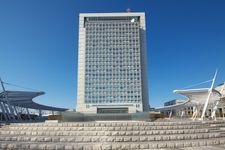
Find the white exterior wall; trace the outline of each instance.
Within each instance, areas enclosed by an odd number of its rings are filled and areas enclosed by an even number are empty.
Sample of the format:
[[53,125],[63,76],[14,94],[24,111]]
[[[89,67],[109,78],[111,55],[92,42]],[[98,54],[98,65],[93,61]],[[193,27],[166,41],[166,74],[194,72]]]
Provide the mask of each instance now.
[[84,94],[85,88],[85,29],[83,23],[84,25],[84,18],[85,17],[81,16],[79,18],[79,41],[78,46],[79,44],[78,51],[78,78],[77,95],[77,109],[75,109],[79,112],[83,112],[81,111],[85,110],[86,105],[84,104],[84,100],[85,92]]

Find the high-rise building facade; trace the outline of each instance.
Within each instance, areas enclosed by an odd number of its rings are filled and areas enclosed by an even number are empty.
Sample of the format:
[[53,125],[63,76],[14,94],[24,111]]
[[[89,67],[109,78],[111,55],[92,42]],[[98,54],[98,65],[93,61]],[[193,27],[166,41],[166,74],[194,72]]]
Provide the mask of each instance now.
[[79,41],[78,64],[78,76],[77,99],[77,112],[90,113],[131,113],[148,111],[149,107],[146,62],[146,38],[145,13],[134,13],[129,12],[127,13],[82,13],[79,17]]

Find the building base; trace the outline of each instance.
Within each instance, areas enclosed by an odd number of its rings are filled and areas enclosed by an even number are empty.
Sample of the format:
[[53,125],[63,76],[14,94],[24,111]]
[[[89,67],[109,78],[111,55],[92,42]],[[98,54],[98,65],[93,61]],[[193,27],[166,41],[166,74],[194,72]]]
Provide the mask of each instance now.
[[63,112],[62,115],[62,121],[65,122],[77,122],[94,121],[105,121],[122,120],[128,120],[133,121],[131,120],[138,121],[153,121],[158,118],[156,113],[152,112],[148,112],[132,113],[111,113],[93,114],[87,114],[76,112]]

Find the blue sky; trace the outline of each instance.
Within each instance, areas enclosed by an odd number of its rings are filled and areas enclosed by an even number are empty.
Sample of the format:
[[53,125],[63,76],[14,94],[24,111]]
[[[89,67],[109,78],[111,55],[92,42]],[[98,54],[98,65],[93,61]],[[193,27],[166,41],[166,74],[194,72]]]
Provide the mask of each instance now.
[[[122,0],[31,0],[0,0],[0,75],[4,81],[30,88],[41,90],[46,92],[46,94],[35,99],[39,103],[61,107],[74,108],[76,103],[77,66],[78,18],[79,13],[94,12],[125,12],[128,7],[135,12],[145,12],[147,21],[147,33],[148,75],[150,103],[153,107],[162,105],[163,102],[178,97],[177,95],[172,93],[173,90],[210,79],[218,67],[219,71],[216,85],[225,81],[225,0]],[[7,89],[12,89],[27,90],[22,88],[18,88],[11,86],[6,86]]]

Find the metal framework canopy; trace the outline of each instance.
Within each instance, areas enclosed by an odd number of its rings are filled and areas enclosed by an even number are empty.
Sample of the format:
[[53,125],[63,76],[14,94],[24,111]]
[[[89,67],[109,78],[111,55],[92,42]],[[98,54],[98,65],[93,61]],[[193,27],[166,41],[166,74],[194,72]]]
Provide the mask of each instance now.
[[4,103],[7,103],[8,100],[10,103],[10,105],[17,106],[25,108],[34,109],[43,110],[60,111],[64,111],[68,110],[64,108],[60,108],[48,106],[39,104],[33,101],[33,98],[44,94],[44,92],[39,92],[21,91],[9,91],[7,90],[0,93],[0,101]]

